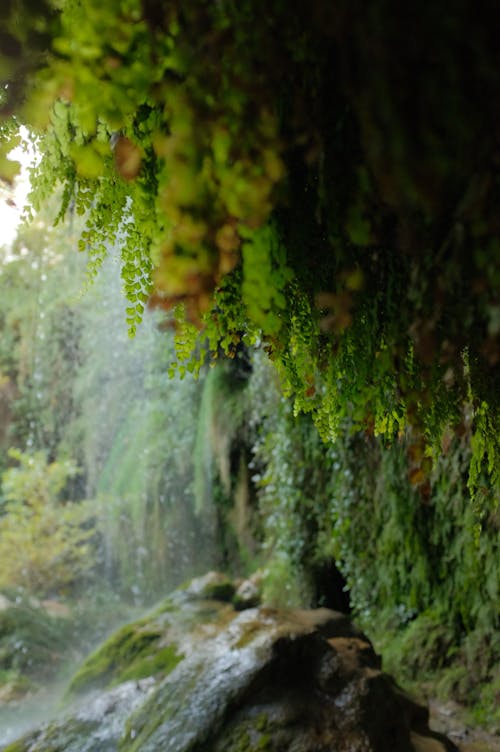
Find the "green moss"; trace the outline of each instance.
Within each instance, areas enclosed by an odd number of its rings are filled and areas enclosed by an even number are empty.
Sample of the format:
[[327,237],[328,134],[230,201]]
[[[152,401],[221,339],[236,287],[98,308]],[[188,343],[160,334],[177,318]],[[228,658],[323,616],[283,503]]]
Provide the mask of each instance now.
[[479,700],[471,709],[471,718],[474,723],[490,729],[494,733],[500,733],[500,671],[493,680],[482,687],[480,691]]
[[267,713],[261,713],[257,716],[253,716],[242,721],[233,726],[227,734],[223,734],[222,741],[216,744],[214,748],[214,752],[272,752],[273,748],[269,719]]
[[83,692],[93,687],[111,686],[129,679],[137,679],[160,673],[167,673],[173,669],[183,656],[178,654],[173,646],[168,646],[157,650],[156,645],[163,633],[157,629],[152,629],[144,626],[144,619],[131,625],[126,625],[119,630],[89,657],[72,679],[69,689],[70,694]]
[[204,595],[207,599],[211,599],[226,602],[231,602],[235,592],[235,587],[232,581],[228,580],[209,584],[204,591]]
[[[219,572],[210,572],[202,578],[195,578],[186,582],[179,587],[177,592],[184,593],[191,600],[212,600],[219,601],[223,603],[230,603],[235,595],[236,589],[234,581],[229,577]],[[216,607],[213,612],[218,613],[218,609]]]
[[28,749],[29,740],[18,740],[9,745],[5,748],[3,752],[26,752]]
[[222,748],[225,752],[272,752],[273,749],[270,735],[264,734],[256,737],[245,730],[240,736],[233,738],[229,745]]
[[159,711],[153,718],[149,717],[148,722],[147,731],[136,736],[135,726],[138,716],[135,715],[127,721],[125,733],[120,741],[119,752],[140,752],[143,744],[152,733],[153,733],[163,720],[163,717]]
[[266,713],[261,713],[258,717],[256,723],[256,729],[262,732],[264,731],[268,728],[269,724],[269,719]]
[[168,613],[173,613],[179,610],[179,608],[170,597],[168,597],[155,607],[149,616],[150,620]]
[[64,722],[56,721],[43,730],[29,733],[7,747],[3,752],[49,752],[65,752],[69,749],[82,748],[96,728],[99,722],[71,718]]
[[159,674],[166,675],[172,671],[175,667],[184,657],[182,654],[178,654],[174,646],[169,645],[155,653],[134,661],[134,663],[120,674],[113,683],[117,683],[132,679],[138,679]]

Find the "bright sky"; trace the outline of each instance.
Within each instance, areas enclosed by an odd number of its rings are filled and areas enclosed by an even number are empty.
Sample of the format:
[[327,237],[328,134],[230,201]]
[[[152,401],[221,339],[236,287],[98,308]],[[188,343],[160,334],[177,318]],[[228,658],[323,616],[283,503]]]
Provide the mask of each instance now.
[[19,222],[23,204],[19,207],[20,201],[16,191],[16,198],[14,199],[16,203],[16,207],[9,206],[4,200],[0,200],[0,246],[10,246],[15,237],[17,226]]
[[29,191],[29,186],[28,167],[34,156],[32,151],[25,152],[20,146],[11,153],[12,158],[22,163],[21,173],[17,178],[12,192],[8,189],[1,189],[0,196],[0,246],[9,247],[13,241],[19,224]]

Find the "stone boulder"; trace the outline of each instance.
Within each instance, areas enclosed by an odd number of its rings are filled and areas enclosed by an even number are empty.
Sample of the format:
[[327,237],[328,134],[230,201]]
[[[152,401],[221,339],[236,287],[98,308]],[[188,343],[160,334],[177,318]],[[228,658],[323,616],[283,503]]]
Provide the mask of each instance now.
[[[133,656],[120,650],[125,632],[113,643],[113,638],[87,660],[72,684],[72,705],[62,717],[43,726],[5,748],[5,752],[211,752],[451,752],[456,749],[450,741],[429,729],[427,709],[411,700],[381,668],[381,662],[367,638],[344,615],[327,609],[297,610],[257,607],[239,611],[227,602],[227,588],[221,600],[199,597],[207,582],[193,584],[177,592],[147,616],[126,628],[127,645],[135,644],[140,654]],[[135,680],[121,681],[127,674],[127,661],[142,668]],[[177,659],[167,664],[154,658],[166,649]]]

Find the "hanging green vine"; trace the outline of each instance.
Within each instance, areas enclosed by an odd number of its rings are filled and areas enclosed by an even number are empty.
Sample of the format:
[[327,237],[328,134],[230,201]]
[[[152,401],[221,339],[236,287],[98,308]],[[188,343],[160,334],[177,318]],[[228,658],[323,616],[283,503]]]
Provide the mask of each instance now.
[[[451,11],[436,5],[405,10],[393,0],[380,0],[361,10],[351,3],[300,2],[293,14],[282,0],[178,2],[69,0],[34,11],[18,0],[6,6],[7,53],[0,58],[3,109],[42,133],[32,201],[36,207],[58,181],[65,185],[61,217],[74,210],[87,218],[80,248],[89,251],[89,277],[97,273],[109,241],[120,238],[129,331],[133,335],[147,302],[170,311],[182,303],[186,313],[179,315],[179,367],[197,372],[207,353],[232,353],[241,341],[260,338],[280,371],[285,391],[294,396],[296,410],[311,412],[324,439],[334,439],[342,424],[389,440],[408,432],[408,477],[427,499],[431,466],[450,431],[469,440],[473,449],[469,488],[480,508],[496,502],[498,491],[499,429],[500,275],[497,209],[500,196],[498,169],[499,69],[494,10],[480,14],[462,2]],[[2,159],[2,177],[12,179],[13,168]],[[20,32],[16,20],[23,11],[27,30]],[[203,330],[199,341],[192,326]],[[38,51],[30,60],[29,45]]]

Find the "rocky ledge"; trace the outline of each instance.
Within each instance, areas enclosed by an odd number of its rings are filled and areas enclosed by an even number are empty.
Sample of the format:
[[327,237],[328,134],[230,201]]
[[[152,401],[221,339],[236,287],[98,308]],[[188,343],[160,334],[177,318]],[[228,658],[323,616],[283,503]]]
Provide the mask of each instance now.
[[254,606],[242,609],[241,598],[233,605],[237,590],[221,575],[211,574],[179,590],[143,619],[122,628],[87,659],[69,686],[67,707],[60,716],[5,747],[3,752],[452,752],[457,749],[447,738],[429,729],[427,709],[412,701],[381,668],[381,662],[367,638],[344,615],[327,609],[289,610]]

